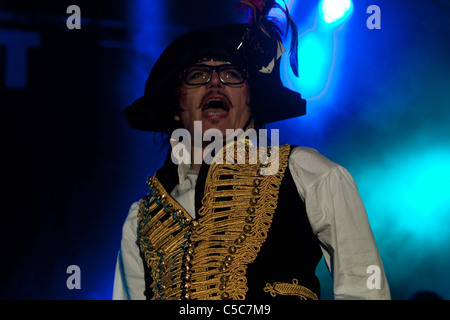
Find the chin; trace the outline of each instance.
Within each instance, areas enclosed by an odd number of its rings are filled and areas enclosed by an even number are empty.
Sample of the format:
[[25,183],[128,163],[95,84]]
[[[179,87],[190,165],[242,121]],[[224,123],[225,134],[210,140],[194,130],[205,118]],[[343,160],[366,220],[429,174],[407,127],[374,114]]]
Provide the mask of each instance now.
[[226,133],[226,129],[230,129],[230,127],[225,126],[227,125],[217,124],[213,124],[210,122],[206,122],[208,123],[203,122],[203,127],[202,125],[203,133],[204,134],[206,130],[213,129],[219,130],[225,138]]
[[206,130],[211,129],[215,129],[220,130],[224,138],[225,138],[226,134],[226,130],[229,129],[233,130],[244,129],[244,128],[246,121],[241,121],[242,125],[237,121],[232,121],[229,116],[227,118],[223,119],[207,119],[203,118],[202,121],[202,128],[203,134]]

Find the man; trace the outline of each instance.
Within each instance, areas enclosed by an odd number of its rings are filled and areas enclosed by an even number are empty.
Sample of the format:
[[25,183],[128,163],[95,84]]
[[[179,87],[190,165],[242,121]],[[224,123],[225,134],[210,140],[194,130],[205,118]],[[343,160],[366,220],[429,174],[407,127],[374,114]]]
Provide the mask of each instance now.
[[[196,125],[200,125],[202,136],[212,129],[223,137],[224,148],[212,155],[213,161],[207,163],[203,157],[209,143],[191,141],[183,151],[183,161],[174,161],[176,154],[169,152],[163,167],[146,181],[150,191],[141,201],[133,204],[124,225],[122,242],[118,258],[113,297],[117,299],[269,299],[277,298],[320,299],[320,286],[314,271],[323,254],[333,278],[335,299],[390,299],[389,290],[382,263],[374,241],[365,210],[352,177],[345,169],[311,149],[292,146],[259,146],[259,139],[250,139],[248,132],[267,123],[302,115],[305,111],[305,101],[297,94],[284,87],[279,77],[280,58],[283,52],[279,30],[267,16],[275,1],[240,1],[249,10],[251,23],[222,26],[193,32],[178,38],[163,53],[153,68],[146,85],[145,95],[128,108],[126,114],[130,126],[137,129],[170,133],[183,127],[190,137],[196,137]],[[368,269],[375,267],[378,272],[377,285],[368,285]],[[250,151],[255,149],[268,156],[269,162],[260,157],[255,161],[250,161]],[[235,133],[242,129],[245,133],[230,138],[226,131],[231,129]],[[172,151],[178,148],[183,141],[172,138]],[[295,26],[286,11],[288,22],[295,34]],[[296,60],[291,58],[291,66],[296,72]],[[192,161],[198,153],[203,161]],[[244,153],[244,163],[236,161]],[[295,48],[295,38],[290,48]],[[269,167],[276,170],[263,171]]]

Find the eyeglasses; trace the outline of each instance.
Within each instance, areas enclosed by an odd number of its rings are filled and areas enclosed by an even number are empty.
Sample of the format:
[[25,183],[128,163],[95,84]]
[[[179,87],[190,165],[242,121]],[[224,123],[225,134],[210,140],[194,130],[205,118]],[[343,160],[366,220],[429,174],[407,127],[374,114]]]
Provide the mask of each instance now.
[[243,83],[245,80],[244,76],[237,69],[230,65],[211,66],[205,65],[196,65],[192,67],[185,70],[182,74],[182,78],[184,82],[190,85],[202,85],[206,84],[211,80],[213,71],[217,73],[222,84],[235,85]]

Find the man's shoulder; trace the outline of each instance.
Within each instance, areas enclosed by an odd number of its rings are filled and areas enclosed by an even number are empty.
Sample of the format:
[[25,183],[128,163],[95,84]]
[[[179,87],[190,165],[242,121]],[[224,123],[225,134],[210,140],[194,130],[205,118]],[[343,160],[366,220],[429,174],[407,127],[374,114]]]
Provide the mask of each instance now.
[[135,220],[137,220],[139,209],[142,199],[139,199],[139,200],[132,203],[130,207],[126,218],[125,223],[126,224],[134,223]]
[[312,164],[316,166],[320,166],[326,168],[333,168],[339,166],[338,164],[326,157],[320,153],[315,149],[307,147],[297,146],[292,146],[292,150],[290,156],[290,160],[296,161],[300,164],[307,165]]
[[306,176],[310,178],[315,178],[323,176],[328,173],[335,168],[341,167],[339,165],[321,154],[315,149],[307,147],[296,146],[292,146],[292,150],[289,157],[289,166],[291,170]]

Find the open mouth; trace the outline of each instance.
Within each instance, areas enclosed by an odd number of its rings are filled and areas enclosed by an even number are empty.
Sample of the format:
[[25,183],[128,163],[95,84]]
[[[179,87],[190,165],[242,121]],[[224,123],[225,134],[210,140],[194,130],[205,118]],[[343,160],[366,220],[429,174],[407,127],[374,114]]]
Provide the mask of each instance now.
[[202,109],[203,117],[210,118],[223,118],[227,116],[230,109],[230,105],[226,99],[218,98],[212,98],[208,100],[202,105]]

